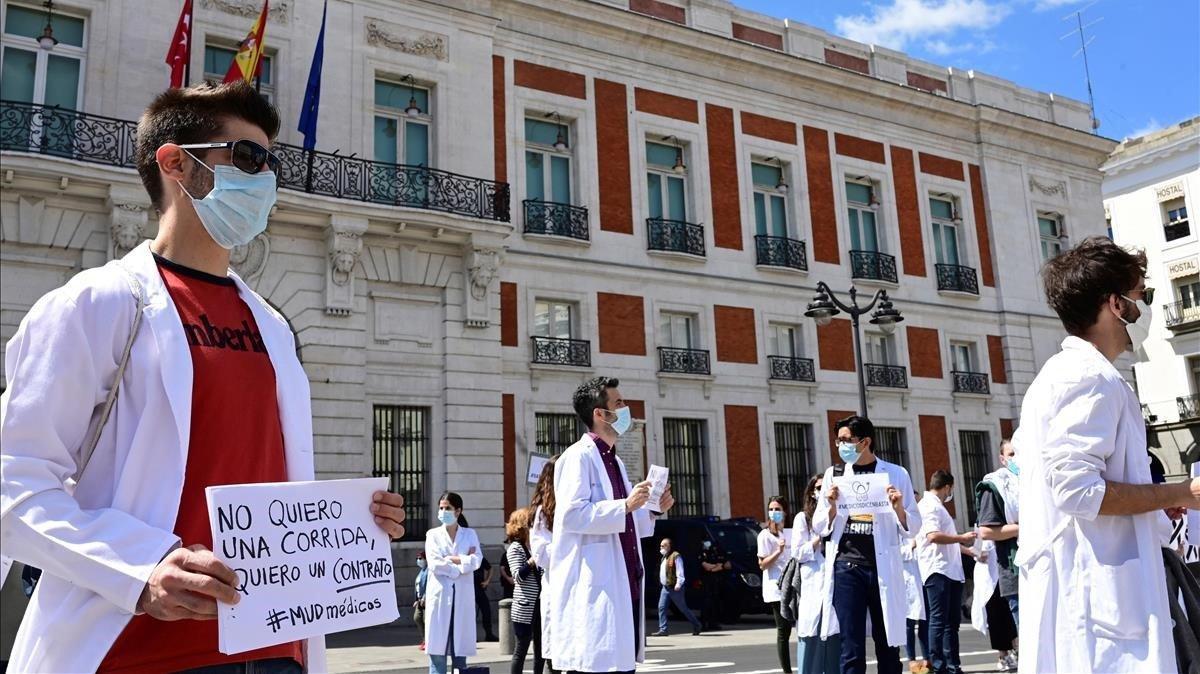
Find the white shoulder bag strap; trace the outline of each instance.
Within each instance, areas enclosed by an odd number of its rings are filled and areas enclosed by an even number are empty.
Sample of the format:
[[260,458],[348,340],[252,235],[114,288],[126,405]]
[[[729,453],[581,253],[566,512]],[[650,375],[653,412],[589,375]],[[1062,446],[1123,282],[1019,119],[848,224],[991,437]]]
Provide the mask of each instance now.
[[117,368],[112,386],[101,409],[100,416],[91,428],[80,450],[80,460],[73,480],[77,483],[88,465],[115,403],[123,376],[130,357],[132,347],[138,331],[146,301],[142,285],[122,263],[118,262],[117,266],[126,280],[135,299],[136,307],[130,331]]

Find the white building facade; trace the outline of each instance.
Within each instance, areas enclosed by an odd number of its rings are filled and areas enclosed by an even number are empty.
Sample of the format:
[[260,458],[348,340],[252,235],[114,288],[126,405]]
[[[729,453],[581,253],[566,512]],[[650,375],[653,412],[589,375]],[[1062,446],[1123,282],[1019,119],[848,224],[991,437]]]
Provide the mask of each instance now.
[[[498,545],[506,512],[527,502],[529,456],[558,452],[578,436],[569,397],[588,376],[614,376],[643,424],[623,449],[636,479],[651,462],[670,467],[681,514],[760,517],[769,494],[797,495],[810,475],[830,464],[832,423],[859,407],[850,324],[844,314],[823,328],[803,316],[820,280],[841,292],[856,284],[864,301],[885,289],[905,319],[891,335],[863,321],[870,415],[881,429],[880,453],[907,466],[919,488],[937,468],[958,475],[958,520],[968,523],[972,482],[994,467],[997,442],[1012,432],[1022,394],[1064,334],[1043,299],[1037,271],[1042,260],[1083,237],[1104,233],[1099,166],[1114,144],[1091,134],[1087,105],[977,73],[953,70],[740,9],[723,0],[329,2],[318,148],[310,167],[296,127],[322,4],[279,0],[271,4],[262,90],[281,110],[285,185],[266,234],[234,254],[234,267],[291,321],[312,386],[317,474],[326,478],[387,474],[410,501],[411,539],[396,550],[417,548],[441,490],[459,491],[486,545]],[[168,81],[164,60],[178,3],[119,0],[56,1],[54,51],[36,48],[45,13],[39,2],[3,2],[3,112],[0,116],[0,216],[3,220],[0,337],[7,341],[34,300],[84,268],[101,264],[155,233],[156,217],[132,167],[130,131],[143,108]],[[191,77],[219,77],[262,5],[252,0],[196,0]]]
[[1169,474],[1179,474],[1197,458],[1197,445],[1200,435],[1200,226],[1188,219],[1200,193],[1200,116],[1144,136],[1129,139],[1119,144],[1102,168],[1104,207],[1113,238],[1118,244],[1144,250],[1148,261],[1148,284],[1156,289],[1151,335],[1146,345],[1147,360],[1134,365],[1138,392],[1151,429],[1150,444]]

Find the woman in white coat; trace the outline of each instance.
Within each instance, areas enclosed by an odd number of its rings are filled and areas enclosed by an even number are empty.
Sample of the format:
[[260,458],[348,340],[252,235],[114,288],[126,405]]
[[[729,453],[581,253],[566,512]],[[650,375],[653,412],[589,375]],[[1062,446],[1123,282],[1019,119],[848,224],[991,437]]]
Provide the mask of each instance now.
[[466,657],[476,655],[476,621],[473,572],[480,566],[482,557],[478,536],[468,525],[462,514],[464,504],[460,495],[446,491],[439,500],[438,518],[443,526],[431,529],[427,532],[426,555],[430,574],[427,582],[425,643],[430,659],[430,674],[447,674],[447,660],[452,659],[452,668],[461,669],[466,666]]
[[823,480],[823,474],[819,473],[811,477],[804,492],[802,511],[796,515],[792,530],[792,556],[800,566],[801,588],[797,619],[797,631],[799,638],[796,665],[798,674],[839,674],[840,636],[834,633],[827,638],[821,637],[821,616],[824,596],[825,570],[825,559],[822,549],[821,538],[811,526]]
[[762,595],[764,603],[771,607],[777,631],[777,648],[781,669],[786,674],[791,674],[790,655],[790,641],[792,625],[782,618],[781,611],[781,592],[780,583],[786,566],[791,557],[790,537],[793,532],[785,528],[787,505],[783,496],[773,496],[769,499],[767,511],[768,519],[767,527],[759,533],[757,541],[757,554],[762,575]]
[[530,533],[530,553],[533,560],[542,570],[542,591],[539,596],[539,602],[541,626],[541,655],[545,662],[548,670],[553,674],[555,670],[550,656],[552,649],[549,642],[551,625],[549,592],[546,590],[552,561],[553,525],[555,508],[554,481],[555,464],[557,457],[553,457],[543,468],[534,492],[530,507],[535,513]]

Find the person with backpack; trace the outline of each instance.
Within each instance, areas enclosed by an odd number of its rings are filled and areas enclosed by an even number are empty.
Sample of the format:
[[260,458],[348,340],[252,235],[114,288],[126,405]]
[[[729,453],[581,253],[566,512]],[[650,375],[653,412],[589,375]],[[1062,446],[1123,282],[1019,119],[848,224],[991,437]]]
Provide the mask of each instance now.
[[797,601],[796,627],[799,638],[796,663],[798,674],[838,674],[841,648],[840,636],[835,631],[827,637],[822,637],[821,621],[826,573],[823,539],[812,526],[818,497],[823,485],[824,475],[818,472],[809,479],[803,495],[803,508],[795,517],[792,529],[792,557],[798,566],[800,577],[800,591]]
[[[0,399],[0,550],[43,571],[7,666],[19,672],[174,671],[227,665],[274,673],[326,670],[323,637],[316,637],[229,656],[218,651],[217,603],[238,603],[238,575],[214,556],[205,489],[215,485],[314,480],[313,435],[309,379],[298,358],[295,338],[285,319],[229,269],[231,250],[263,234],[276,199],[281,161],[270,149],[281,125],[276,109],[246,82],[170,89],[156,97],[139,119],[134,156],[140,178],[159,216],[157,235],[117,261],[82,272],[34,304],[6,346],[7,389]],[[370,508],[378,525],[394,539],[403,535],[402,497],[376,491]]]

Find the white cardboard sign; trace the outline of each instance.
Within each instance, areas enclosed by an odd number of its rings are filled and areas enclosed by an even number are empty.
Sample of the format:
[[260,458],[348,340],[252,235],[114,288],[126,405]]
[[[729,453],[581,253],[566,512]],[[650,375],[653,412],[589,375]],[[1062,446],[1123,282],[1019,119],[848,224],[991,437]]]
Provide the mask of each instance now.
[[839,489],[839,497],[836,503],[838,511],[849,515],[885,513],[892,509],[887,497],[888,475],[876,473],[853,474],[832,478]]
[[550,457],[540,454],[530,453],[527,475],[527,483],[531,485],[536,485],[539,481],[542,473],[545,467],[550,461]]
[[374,492],[387,489],[386,477],[339,480],[207,487],[206,492],[215,555],[238,574],[240,601],[237,605],[218,603],[219,651],[232,654],[321,635],[390,622],[398,617],[389,536],[376,525],[370,509]]
[[653,512],[662,512],[660,501],[664,493],[668,483],[669,470],[665,467],[651,464],[646,480],[651,482],[650,495],[649,499],[643,507],[648,509]]

